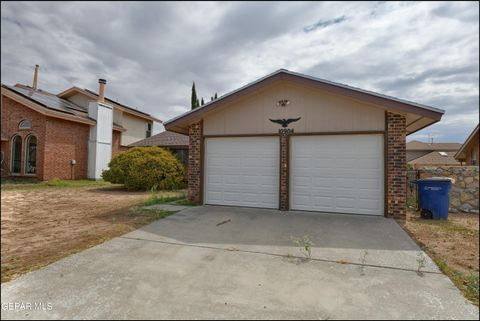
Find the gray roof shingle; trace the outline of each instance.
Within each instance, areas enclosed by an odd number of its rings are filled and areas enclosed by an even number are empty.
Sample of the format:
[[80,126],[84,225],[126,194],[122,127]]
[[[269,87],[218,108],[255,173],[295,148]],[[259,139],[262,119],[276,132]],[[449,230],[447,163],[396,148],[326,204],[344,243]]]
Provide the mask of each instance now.
[[139,141],[129,145],[129,146],[134,147],[154,146],[165,147],[179,147],[188,148],[189,142],[189,137],[185,135],[180,134],[169,131],[165,131],[160,133]]

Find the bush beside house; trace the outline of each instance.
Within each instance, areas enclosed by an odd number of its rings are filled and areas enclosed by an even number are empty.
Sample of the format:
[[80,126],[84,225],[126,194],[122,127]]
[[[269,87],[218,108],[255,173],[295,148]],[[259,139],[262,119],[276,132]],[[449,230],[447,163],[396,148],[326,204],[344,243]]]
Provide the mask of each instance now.
[[104,171],[102,174],[103,179],[114,184],[123,184],[127,190],[148,190],[152,189],[165,190],[172,190],[184,188],[186,184],[185,179],[185,168],[178,158],[169,151],[165,149],[153,146],[154,147],[136,147],[122,153],[114,157],[109,164],[109,169]]

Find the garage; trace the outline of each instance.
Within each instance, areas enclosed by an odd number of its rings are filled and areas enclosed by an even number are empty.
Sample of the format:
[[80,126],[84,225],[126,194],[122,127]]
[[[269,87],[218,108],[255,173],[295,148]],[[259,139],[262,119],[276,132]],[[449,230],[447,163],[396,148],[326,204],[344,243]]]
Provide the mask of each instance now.
[[313,211],[375,215],[383,215],[384,209],[384,184],[383,135],[327,135],[315,136],[291,136],[291,160],[290,171],[291,175],[290,204],[291,209]]
[[439,121],[444,113],[441,109],[286,70],[280,69],[164,123],[166,130],[189,136],[188,186],[188,200],[194,203],[279,209],[284,211],[288,210],[384,216],[405,219],[407,206],[406,153],[406,137]]
[[205,203],[213,205],[224,205],[269,208],[278,208],[279,174],[279,142],[278,137],[230,137],[228,138],[206,138],[205,143]]

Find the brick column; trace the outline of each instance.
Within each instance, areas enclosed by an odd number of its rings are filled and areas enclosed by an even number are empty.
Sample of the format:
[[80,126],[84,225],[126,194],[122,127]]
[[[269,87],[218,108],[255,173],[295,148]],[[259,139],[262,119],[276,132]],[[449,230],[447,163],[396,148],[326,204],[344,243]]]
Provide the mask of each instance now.
[[280,184],[279,207],[280,210],[285,211],[289,209],[289,136],[292,132],[292,129],[279,129],[280,139]]
[[203,124],[201,121],[191,125],[189,128],[189,144],[188,167],[188,191],[187,198],[188,200],[197,204],[202,204],[202,180],[201,176],[202,172],[202,142],[203,128]]
[[406,214],[406,198],[407,194],[406,179],[406,121],[405,116],[388,112],[386,112],[387,149],[386,153],[387,189],[386,193],[387,199],[387,210],[386,217],[405,218]]

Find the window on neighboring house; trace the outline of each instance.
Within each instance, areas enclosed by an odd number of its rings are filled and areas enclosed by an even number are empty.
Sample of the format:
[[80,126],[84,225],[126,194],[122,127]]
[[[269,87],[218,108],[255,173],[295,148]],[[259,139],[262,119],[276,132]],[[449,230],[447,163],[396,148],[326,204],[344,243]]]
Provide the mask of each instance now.
[[150,137],[152,133],[152,123],[147,123],[146,134],[146,138]]
[[27,138],[26,143],[26,152],[25,173],[27,174],[36,174],[36,165],[37,143],[37,138],[32,135]]
[[32,126],[30,121],[25,119],[20,122],[18,127],[20,130],[31,129]]
[[15,135],[12,140],[11,164],[11,172],[17,174],[21,173],[21,165],[22,145],[22,139],[19,135]]

